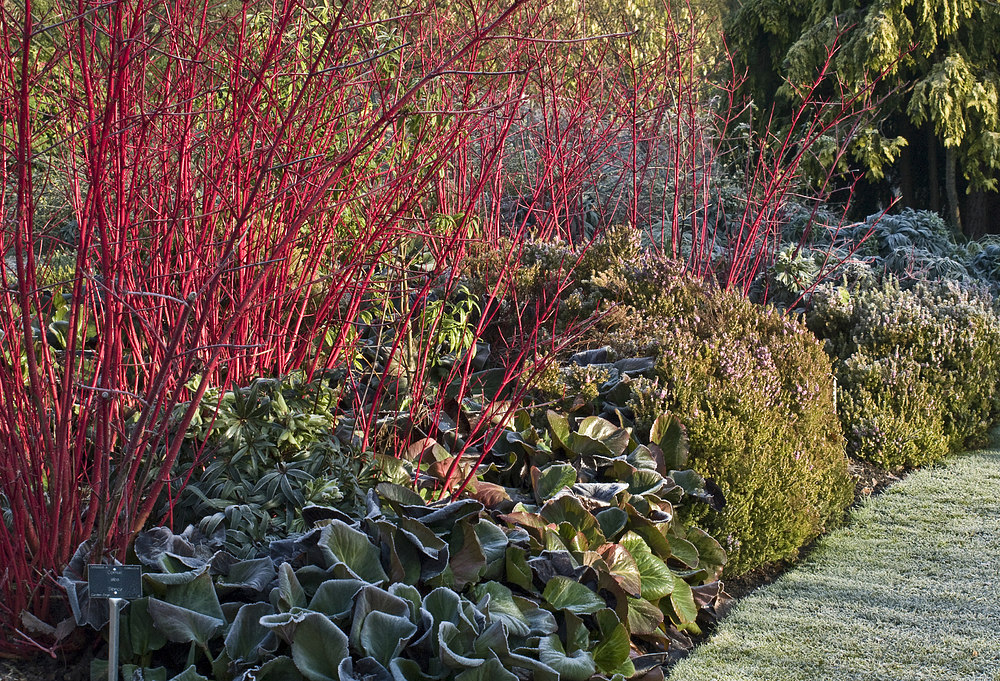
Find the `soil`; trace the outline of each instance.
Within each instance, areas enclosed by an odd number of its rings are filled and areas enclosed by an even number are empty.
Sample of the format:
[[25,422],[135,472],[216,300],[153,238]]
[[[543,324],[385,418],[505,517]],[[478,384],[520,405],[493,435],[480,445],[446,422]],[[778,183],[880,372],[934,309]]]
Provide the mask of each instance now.
[[55,658],[45,656],[27,660],[0,660],[0,681],[90,681],[90,661],[93,655],[77,653],[59,655]]
[[[27,660],[0,660],[0,681],[90,681],[90,662],[93,657],[93,650],[87,650],[82,653],[61,654],[55,658],[44,656]],[[724,594],[719,605],[718,613],[722,619],[735,602],[762,587],[772,583],[810,552],[814,544],[810,544],[803,549],[798,559],[764,566],[736,579],[726,580],[724,584]],[[901,476],[866,463],[851,460],[850,471],[855,480],[855,507],[871,496],[879,494],[890,486],[901,480]],[[661,674],[669,669],[670,663],[659,670]],[[659,672],[656,677],[661,678]]]

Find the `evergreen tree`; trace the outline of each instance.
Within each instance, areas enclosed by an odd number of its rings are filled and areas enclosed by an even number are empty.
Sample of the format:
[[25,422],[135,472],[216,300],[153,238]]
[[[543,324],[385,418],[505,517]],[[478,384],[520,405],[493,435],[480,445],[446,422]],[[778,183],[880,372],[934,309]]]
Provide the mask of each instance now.
[[[882,76],[878,88],[885,98],[877,121],[852,141],[852,153],[874,180],[881,180],[891,170],[891,183],[901,192],[903,204],[946,211],[953,225],[960,224],[960,188],[972,193],[997,192],[1000,185],[1000,3],[996,0],[744,0],[727,20],[727,39],[739,64],[749,70],[746,88],[757,102],[777,102],[778,113],[794,104],[803,85],[811,82],[828,54],[828,48],[839,40],[839,48],[833,56],[833,70],[849,92],[859,90],[875,76]],[[974,216],[966,220],[966,231],[977,231]],[[941,184],[947,201],[941,201]]]

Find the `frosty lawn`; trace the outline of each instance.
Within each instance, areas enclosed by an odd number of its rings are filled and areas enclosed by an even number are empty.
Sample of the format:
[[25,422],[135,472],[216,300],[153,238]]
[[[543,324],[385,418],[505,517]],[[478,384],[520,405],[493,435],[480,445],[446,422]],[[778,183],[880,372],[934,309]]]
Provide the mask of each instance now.
[[1000,494],[1000,449],[957,456],[942,466],[915,472],[902,482],[854,511],[848,526],[824,538],[803,564],[737,605],[713,637],[674,669],[670,681],[807,680],[811,679],[885,681],[957,679],[994,681],[1000,679]]

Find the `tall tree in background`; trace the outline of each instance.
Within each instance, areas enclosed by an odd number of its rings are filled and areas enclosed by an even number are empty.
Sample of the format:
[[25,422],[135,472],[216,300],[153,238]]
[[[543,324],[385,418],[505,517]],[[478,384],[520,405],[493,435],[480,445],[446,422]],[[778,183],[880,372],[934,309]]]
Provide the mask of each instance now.
[[990,205],[1000,206],[1000,38],[1000,1],[988,0],[745,0],[730,14],[726,23],[727,41],[739,64],[750,72],[745,86],[758,105],[758,114],[766,120],[770,113],[759,103],[775,101],[777,120],[799,100],[802,85],[810,83],[827,56],[827,49],[841,34],[840,47],[834,57],[834,70],[848,90],[859,89],[874,76],[883,76],[879,86],[886,98],[878,121],[856,137],[852,144],[852,157],[866,168],[871,185],[867,205],[871,208],[878,190],[898,192],[903,205],[941,211],[956,229],[963,228],[966,235],[977,236],[987,231],[1000,232],[1000,224],[989,224]]

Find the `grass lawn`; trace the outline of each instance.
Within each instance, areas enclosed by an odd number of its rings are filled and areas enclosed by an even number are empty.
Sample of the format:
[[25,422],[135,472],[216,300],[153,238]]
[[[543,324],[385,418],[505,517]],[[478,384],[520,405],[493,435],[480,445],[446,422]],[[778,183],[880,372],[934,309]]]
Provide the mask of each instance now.
[[921,470],[853,511],[848,526],[823,538],[802,565],[740,602],[712,638],[674,668],[670,681],[705,681],[886,680],[1000,680],[1000,450],[987,450],[957,456],[938,467]]

